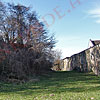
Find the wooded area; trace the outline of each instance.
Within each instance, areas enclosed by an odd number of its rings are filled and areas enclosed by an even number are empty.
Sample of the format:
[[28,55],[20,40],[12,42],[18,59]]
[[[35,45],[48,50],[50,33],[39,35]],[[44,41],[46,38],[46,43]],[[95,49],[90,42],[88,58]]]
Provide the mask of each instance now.
[[46,72],[49,70],[51,70],[51,66],[52,67],[54,62],[53,47],[54,47],[56,42],[54,36],[54,35],[49,36],[49,31],[48,31],[43,23],[43,22],[40,21],[35,11],[32,11],[30,7],[27,7],[23,5],[18,4],[18,5],[7,3],[9,4],[5,4],[1,2],[0,3],[0,76],[4,79],[8,79],[8,78],[12,79],[16,79],[23,80],[23,79],[27,80],[29,76],[36,75]]

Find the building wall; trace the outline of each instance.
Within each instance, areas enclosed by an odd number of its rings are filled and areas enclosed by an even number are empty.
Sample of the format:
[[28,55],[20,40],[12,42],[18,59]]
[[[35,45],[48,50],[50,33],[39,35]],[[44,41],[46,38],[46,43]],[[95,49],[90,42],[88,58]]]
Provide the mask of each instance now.
[[89,42],[88,48],[89,46],[89,48],[94,46],[91,40]]
[[[63,60],[63,66],[64,64],[63,71],[67,71],[65,70],[70,71],[69,62],[69,58],[67,58]],[[67,67],[66,68],[66,66],[67,66]]]
[[77,54],[73,55],[70,57],[63,60],[64,65],[64,69],[67,71],[76,70],[82,72],[88,72],[93,71],[96,75],[100,75],[100,45],[96,45],[96,46],[89,48]]

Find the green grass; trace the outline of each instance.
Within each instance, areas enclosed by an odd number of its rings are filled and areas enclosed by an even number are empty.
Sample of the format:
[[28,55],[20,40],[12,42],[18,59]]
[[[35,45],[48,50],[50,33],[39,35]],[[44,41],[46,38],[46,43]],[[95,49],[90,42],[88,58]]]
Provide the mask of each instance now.
[[100,100],[100,77],[96,76],[92,73],[79,73],[72,71],[74,72],[54,72],[49,76],[48,77],[44,76],[41,77],[39,82],[31,83],[27,83],[18,85],[3,83],[1,81],[0,86],[0,100]]

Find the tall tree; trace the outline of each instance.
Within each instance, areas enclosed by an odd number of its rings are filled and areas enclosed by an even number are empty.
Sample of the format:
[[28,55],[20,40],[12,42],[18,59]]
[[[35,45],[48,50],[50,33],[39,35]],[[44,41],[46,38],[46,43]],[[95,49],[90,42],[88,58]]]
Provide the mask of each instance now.
[[[29,46],[29,45],[35,49],[33,50],[40,52],[42,55],[43,51],[47,56],[50,51],[51,51],[54,46],[55,42],[54,36],[53,35],[51,36],[48,35],[48,32],[43,23],[39,21],[39,17],[38,19],[36,12],[32,11],[34,12],[31,11],[30,7],[28,7],[18,4],[19,5],[9,4],[7,5],[5,10],[3,10],[5,5],[4,6],[1,2],[1,8],[0,8],[2,13],[0,14],[4,14],[3,19],[3,21],[1,21],[0,28],[1,26],[0,31],[4,34],[5,38],[5,41],[8,43],[14,43],[21,44],[25,44]],[[1,17],[0,21],[2,19]]]
[[[7,47],[5,47],[9,50],[11,50],[11,53],[7,55],[7,53],[5,56],[6,60],[4,61],[5,65],[3,63],[2,70],[1,71],[3,75],[7,75],[12,77],[12,73],[13,73],[14,77],[18,76],[16,77],[19,78],[21,74],[21,76],[25,75],[26,76],[35,73],[39,73],[42,69],[47,70],[51,68],[54,60],[54,58],[52,54],[52,50],[55,45],[55,42],[54,35],[49,36],[48,31],[45,27],[45,26],[39,19],[36,13],[37,12],[31,11],[30,7],[27,7],[23,5],[17,4],[18,5],[12,4],[5,5],[2,3],[0,3],[1,7],[0,5],[0,34],[1,32],[4,36],[5,43],[6,41]],[[11,46],[8,45],[12,44],[16,45],[17,44],[19,45],[17,50],[12,50]],[[25,48],[23,48],[23,46],[28,46]],[[6,9],[3,8],[6,7]],[[6,74],[5,73],[6,71]]]

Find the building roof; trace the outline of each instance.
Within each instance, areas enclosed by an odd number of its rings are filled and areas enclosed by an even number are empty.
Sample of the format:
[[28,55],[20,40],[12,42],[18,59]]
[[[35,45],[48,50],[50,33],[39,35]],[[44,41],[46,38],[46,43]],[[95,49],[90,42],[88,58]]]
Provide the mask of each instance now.
[[100,40],[91,40],[91,42],[92,42],[94,46],[98,44],[100,44]]
[[61,60],[69,59],[71,57],[67,57]]

